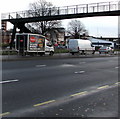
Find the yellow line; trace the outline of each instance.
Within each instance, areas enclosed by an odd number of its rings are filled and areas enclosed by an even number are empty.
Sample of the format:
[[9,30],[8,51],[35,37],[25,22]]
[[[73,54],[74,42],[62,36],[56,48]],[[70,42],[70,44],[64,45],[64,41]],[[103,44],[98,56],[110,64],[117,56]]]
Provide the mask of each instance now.
[[4,116],[10,114],[10,112],[8,112],[0,114],[0,116]]
[[48,101],[41,103],[33,105],[35,107],[47,104],[54,102],[55,102],[55,100],[51,100],[49,101]]
[[74,94],[69,96],[72,96],[82,95],[88,92],[86,91],[78,93]]
[[117,85],[120,84],[120,82],[116,82],[115,84]]
[[104,85],[106,86],[99,87],[96,89],[103,89],[109,87],[109,85]]

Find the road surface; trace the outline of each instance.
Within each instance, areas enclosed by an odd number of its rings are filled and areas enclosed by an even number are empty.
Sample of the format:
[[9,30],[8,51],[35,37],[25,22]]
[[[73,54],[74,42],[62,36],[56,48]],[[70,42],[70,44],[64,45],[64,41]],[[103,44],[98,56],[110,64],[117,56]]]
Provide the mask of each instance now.
[[6,117],[118,117],[118,88],[119,84],[118,77],[118,71],[119,67],[118,62],[118,57],[109,57],[87,58],[67,58],[53,59],[55,58],[49,59],[32,60],[18,61],[9,61],[3,62],[3,79],[0,83],[2,84],[3,100],[3,108],[1,116]]

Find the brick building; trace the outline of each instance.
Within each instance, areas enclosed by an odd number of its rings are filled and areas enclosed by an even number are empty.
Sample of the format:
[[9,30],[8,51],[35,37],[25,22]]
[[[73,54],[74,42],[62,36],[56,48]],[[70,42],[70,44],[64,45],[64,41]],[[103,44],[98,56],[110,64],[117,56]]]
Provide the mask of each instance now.
[[9,44],[11,40],[12,33],[9,31],[2,31],[2,43],[5,44]]

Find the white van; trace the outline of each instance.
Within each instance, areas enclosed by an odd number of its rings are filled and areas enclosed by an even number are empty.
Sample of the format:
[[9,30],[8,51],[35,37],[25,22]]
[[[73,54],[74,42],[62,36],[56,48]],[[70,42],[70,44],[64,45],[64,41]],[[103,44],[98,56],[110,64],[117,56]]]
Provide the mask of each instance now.
[[93,55],[95,51],[95,47],[93,47],[91,41],[87,40],[79,39],[69,39],[68,43],[68,47],[69,51],[73,56],[75,53],[86,54],[88,52],[92,52]]

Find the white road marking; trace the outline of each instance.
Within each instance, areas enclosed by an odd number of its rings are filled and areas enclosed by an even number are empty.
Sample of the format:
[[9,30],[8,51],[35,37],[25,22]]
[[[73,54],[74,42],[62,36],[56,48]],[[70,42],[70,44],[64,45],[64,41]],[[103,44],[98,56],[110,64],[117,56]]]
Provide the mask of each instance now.
[[17,80],[10,80],[4,81],[0,81],[0,84],[9,83],[14,82],[18,82],[20,80],[15,79]]
[[85,64],[87,62],[79,62],[79,64]]
[[115,67],[117,69],[120,67]]
[[45,67],[47,65],[36,65],[36,67]]
[[63,67],[74,67],[76,65],[70,64],[63,64],[59,66]]
[[77,74],[85,73],[85,71],[79,71],[77,72],[74,73]]

